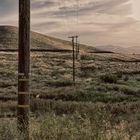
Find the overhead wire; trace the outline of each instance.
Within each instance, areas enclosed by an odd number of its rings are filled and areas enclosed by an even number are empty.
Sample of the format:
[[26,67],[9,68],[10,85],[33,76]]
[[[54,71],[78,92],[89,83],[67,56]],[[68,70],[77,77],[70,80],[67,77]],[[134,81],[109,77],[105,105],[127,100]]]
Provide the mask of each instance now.
[[66,2],[68,1],[66,0],[60,0],[59,3],[59,9],[62,9],[63,7],[63,15],[61,15],[61,16],[63,23],[61,22],[64,27],[63,29],[65,30],[63,31],[66,37],[68,35],[70,31],[69,24],[69,16],[67,15],[68,13],[68,8],[67,10],[68,7]]
[[79,9],[80,5],[79,4],[79,0],[74,0],[71,6],[73,6],[73,8],[71,8],[73,14],[70,16],[73,16],[73,19],[70,18],[69,12],[70,12],[68,8],[69,8],[69,0],[59,0],[59,9],[62,9],[63,7],[63,14],[62,16],[60,15],[62,19],[61,22],[64,26],[65,31],[64,31],[67,36],[73,31],[71,30],[75,31],[75,28],[77,28],[75,34],[78,34],[78,30],[79,18]]
[[76,21],[77,31],[77,35],[79,35],[79,29],[78,31],[79,23],[79,9],[80,11],[79,7],[80,9],[79,0],[76,0]]

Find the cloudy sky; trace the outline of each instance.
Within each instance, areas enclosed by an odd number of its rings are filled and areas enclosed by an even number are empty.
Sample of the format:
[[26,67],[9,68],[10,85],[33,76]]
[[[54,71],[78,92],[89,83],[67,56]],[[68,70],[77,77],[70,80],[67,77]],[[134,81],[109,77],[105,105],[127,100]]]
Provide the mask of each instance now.
[[[49,35],[54,36],[65,39],[67,39],[68,36],[77,34],[80,35],[80,42],[95,46],[96,45],[104,45],[109,44],[118,45],[126,47],[135,46],[140,46],[140,11],[139,7],[140,3],[140,0],[31,0],[31,26],[32,30]],[[0,25],[11,25],[18,26],[18,0],[0,0]]]

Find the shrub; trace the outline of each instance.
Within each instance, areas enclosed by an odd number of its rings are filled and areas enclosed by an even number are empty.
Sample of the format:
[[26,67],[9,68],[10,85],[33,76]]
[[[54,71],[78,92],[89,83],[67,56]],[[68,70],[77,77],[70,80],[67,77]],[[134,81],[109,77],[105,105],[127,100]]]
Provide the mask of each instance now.
[[100,77],[101,81],[105,82],[106,83],[117,83],[118,78],[117,77],[117,76],[110,74],[104,74],[106,75],[101,75]]
[[121,89],[120,87],[120,92],[121,90],[124,94],[129,95],[139,96],[139,92],[138,94],[139,90],[136,90],[132,88],[128,87],[122,87]]
[[118,72],[117,75],[117,77],[121,79],[123,75],[121,72]]
[[72,86],[73,85],[73,81],[68,80],[64,81],[60,81],[56,80],[57,81],[52,81],[47,83],[49,86],[60,87]]
[[138,81],[140,81],[140,77],[139,77],[135,79]]
[[94,58],[92,56],[88,55],[81,55],[81,60],[94,60]]
[[124,81],[128,81],[129,79],[128,75],[127,77],[126,75],[124,78]]

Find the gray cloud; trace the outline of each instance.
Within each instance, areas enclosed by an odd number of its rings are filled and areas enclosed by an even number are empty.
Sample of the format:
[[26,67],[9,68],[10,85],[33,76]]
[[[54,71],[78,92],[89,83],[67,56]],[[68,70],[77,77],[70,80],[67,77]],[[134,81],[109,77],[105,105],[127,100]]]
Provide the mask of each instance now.
[[18,2],[18,0],[0,0],[0,15],[1,17],[4,16],[11,14],[10,15],[15,13],[16,11],[17,13],[18,6],[17,8]]
[[47,0],[49,1],[34,1],[36,2],[32,1],[32,5],[31,5],[33,10],[37,8],[37,9],[42,8],[50,7],[55,6],[59,3],[58,2],[51,0]]
[[[95,13],[114,14],[119,14],[119,15],[123,13],[126,13],[128,15],[130,12],[131,14],[131,4],[124,4],[130,1],[128,0],[105,0],[107,1],[101,0],[103,1],[90,1],[85,5],[84,5],[81,7],[79,7],[78,11],[80,15],[86,15],[93,12]],[[69,16],[74,13],[77,9],[77,5],[75,3],[73,6],[69,6],[69,5],[62,7],[59,8],[61,9],[53,14],[55,15],[60,15],[67,14]],[[121,9],[121,13],[120,11]]]

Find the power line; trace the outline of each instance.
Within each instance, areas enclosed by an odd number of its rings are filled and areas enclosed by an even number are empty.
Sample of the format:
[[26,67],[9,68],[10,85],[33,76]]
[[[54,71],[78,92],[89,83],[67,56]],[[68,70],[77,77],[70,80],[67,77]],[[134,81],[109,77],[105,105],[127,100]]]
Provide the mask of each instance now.
[[63,10],[63,14],[62,19],[65,30],[65,32],[66,36],[67,36],[70,30],[69,26],[68,28],[69,22],[69,18],[67,17],[70,17],[66,14],[68,13],[67,6],[66,4],[67,0],[60,0],[59,2],[59,6],[60,10],[62,7],[64,11]]
[[[70,2],[67,0],[60,0],[58,6],[59,4],[59,9],[62,9],[63,7],[63,14],[62,18],[65,29],[65,30],[64,32],[68,35],[72,29],[72,27],[78,27],[79,19],[79,6],[80,8],[79,4],[79,0],[75,0],[74,3],[71,3],[71,6],[70,6],[66,4]],[[72,20],[70,20],[69,16],[74,16],[74,19]],[[73,14],[69,15],[69,12],[71,11]],[[78,34],[77,30],[75,33],[76,34]],[[69,10],[70,7],[70,11]]]
[[78,59],[78,49],[79,51],[78,46],[79,48],[78,43],[78,36],[76,36],[76,59]]
[[77,22],[78,25],[79,21],[78,23],[79,18],[79,0],[76,0],[76,10]]

